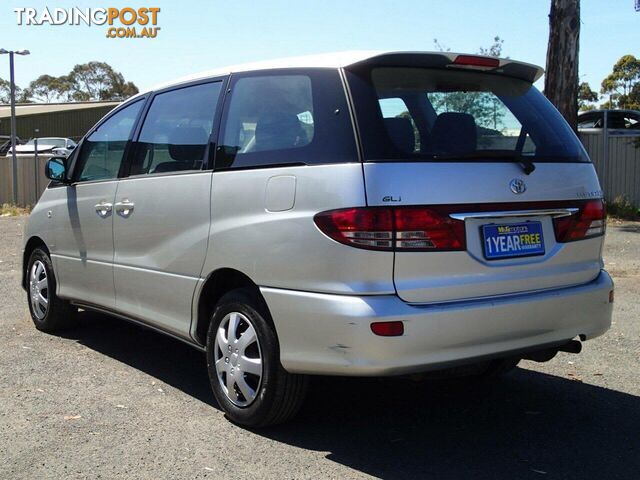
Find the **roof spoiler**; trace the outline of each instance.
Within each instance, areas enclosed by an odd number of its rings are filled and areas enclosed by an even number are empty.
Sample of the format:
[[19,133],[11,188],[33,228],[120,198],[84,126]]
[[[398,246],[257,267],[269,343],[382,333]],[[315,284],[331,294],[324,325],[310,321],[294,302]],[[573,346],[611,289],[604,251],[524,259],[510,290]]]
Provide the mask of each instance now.
[[532,64],[495,57],[479,55],[473,55],[448,52],[399,52],[395,53],[385,53],[372,56],[364,60],[345,66],[348,70],[352,69],[356,70],[360,67],[380,66],[393,67],[402,67],[445,68],[474,70],[517,78],[532,83],[538,80],[545,72],[542,68]]

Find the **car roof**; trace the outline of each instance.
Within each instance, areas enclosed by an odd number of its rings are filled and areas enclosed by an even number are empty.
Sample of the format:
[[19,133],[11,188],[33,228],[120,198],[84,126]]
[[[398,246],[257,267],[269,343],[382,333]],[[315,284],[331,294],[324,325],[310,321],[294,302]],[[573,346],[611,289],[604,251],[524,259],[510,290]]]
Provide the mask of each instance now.
[[580,112],[579,111],[578,116],[594,113],[610,112],[614,112],[633,113],[640,114],[640,110],[626,109],[592,109],[594,110],[589,110]]
[[[341,52],[275,59],[218,68],[183,77],[173,81],[160,84],[146,92],[142,92],[140,95],[153,91],[199,80],[236,73],[270,69],[293,68],[347,68],[367,64],[378,64],[382,66],[403,66],[412,65],[430,67],[444,66],[451,63],[460,55],[470,55],[452,52],[383,51],[346,51]],[[522,79],[533,83],[541,77],[544,71],[541,67],[531,64],[507,59],[499,58],[499,67],[493,72]],[[473,54],[472,57],[496,58]]]

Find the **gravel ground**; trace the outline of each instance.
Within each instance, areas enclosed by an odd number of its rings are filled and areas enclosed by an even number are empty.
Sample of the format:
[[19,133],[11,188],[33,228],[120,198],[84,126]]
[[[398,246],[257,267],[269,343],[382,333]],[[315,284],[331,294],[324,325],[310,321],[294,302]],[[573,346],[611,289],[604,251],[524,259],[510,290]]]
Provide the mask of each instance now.
[[561,354],[546,364],[524,362],[513,374],[487,385],[442,380],[419,384],[397,380],[315,379],[311,396],[299,419],[285,426],[253,432],[239,428],[226,421],[210,393],[203,354],[181,343],[121,321],[91,313],[83,313],[80,327],[57,337],[36,332],[29,319],[24,292],[19,288],[21,231],[26,218],[0,218],[0,460],[0,478],[279,478],[428,478],[589,479],[640,478],[640,332],[638,320],[640,284],[640,224],[619,224],[609,227],[605,250],[606,263],[617,284],[614,325],[606,335],[585,344],[582,355]]

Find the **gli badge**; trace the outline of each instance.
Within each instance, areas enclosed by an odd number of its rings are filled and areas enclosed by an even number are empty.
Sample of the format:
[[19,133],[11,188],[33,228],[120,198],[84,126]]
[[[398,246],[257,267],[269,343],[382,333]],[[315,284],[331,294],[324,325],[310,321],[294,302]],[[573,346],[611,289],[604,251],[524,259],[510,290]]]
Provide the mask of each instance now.
[[525,192],[526,190],[526,185],[523,179],[515,178],[509,182],[510,190],[515,194],[521,194]]

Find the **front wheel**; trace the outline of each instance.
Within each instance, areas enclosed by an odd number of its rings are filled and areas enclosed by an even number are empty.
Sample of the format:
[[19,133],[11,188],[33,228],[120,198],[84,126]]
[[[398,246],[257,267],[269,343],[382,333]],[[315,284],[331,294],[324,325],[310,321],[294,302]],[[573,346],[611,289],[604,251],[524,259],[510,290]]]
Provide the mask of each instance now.
[[75,320],[77,309],[68,302],[56,296],[56,281],[50,257],[43,249],[37,248],[30,255],[27,270],[27,289],[29,308],[33,323],[37,329],[50,333],[71,326]]
[[220,406],[233,422],[250,427],[262,427],[285,422],[297,413],[304,399],[308,382],[306,376],[290,374],[284,370],[279,361],[279,348],[275,330],[267,320],[268,313],[253,291],[241,288],[225,294],[216,307],[208,329],[206,350],[209,378],[213,392]]

